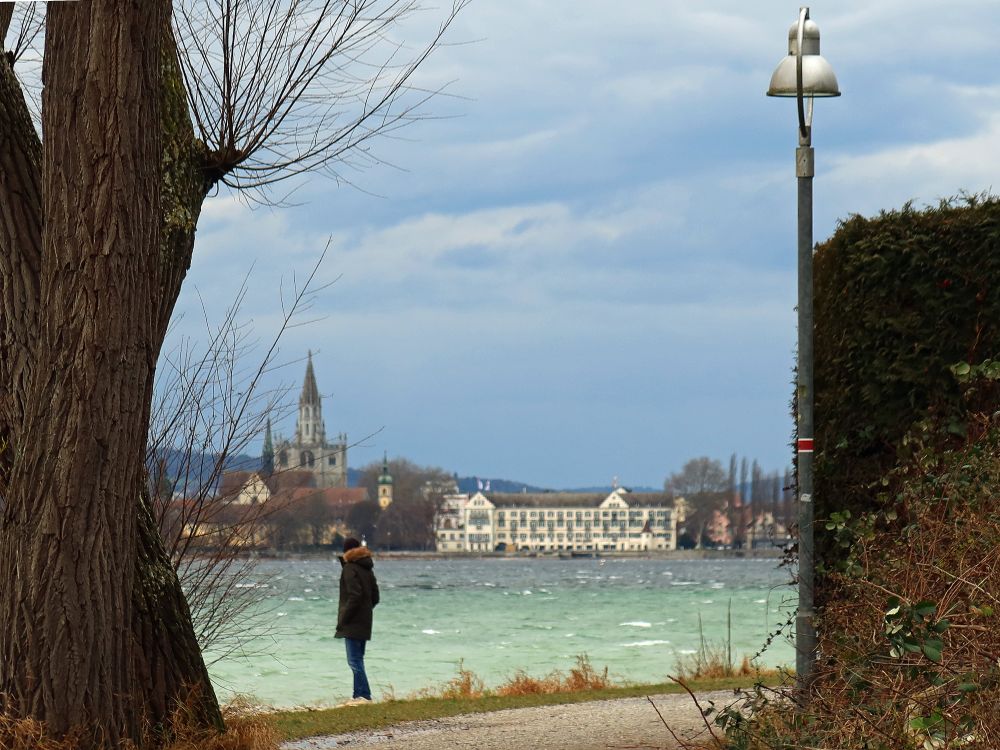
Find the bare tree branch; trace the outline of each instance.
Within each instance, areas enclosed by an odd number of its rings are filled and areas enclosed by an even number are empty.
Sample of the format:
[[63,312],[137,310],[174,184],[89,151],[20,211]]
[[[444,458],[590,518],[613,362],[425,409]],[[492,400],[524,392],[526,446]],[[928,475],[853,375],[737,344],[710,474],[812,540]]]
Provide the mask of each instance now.
[[[209,338],[200,355],[186,338],[173,350],[165,352],[159,370],[146,462],[157,521],[163,533],[165,544],[185,591],[202,649],[211,649],[216,659],[249,648],[248,643],[257,635],[250,611],[260,603],[260,591],[247,584],[254,571],[255,561],[242,552],[255,544],[269,518],[283,509],[274,503],[240,508],[235,497],[219,497],[216,489],[231,456],[246,452],[249,444],[263,432],[266,421],[290,410],[288,386],[269,391],[261,386],[265,375],[277,368],[278,344],[285,331],[311,307],[316,295],[328,286],[313,283],[330,245],[330,240],[303,283],[295,286],[284,308],[282,323],[260,358],[256,359],[257,344],[250,328],[239,319],[247,291],[246,279],[219,325],[209,327]],[[177,457],[168,467],[167,455],[172,452]]]
[[[44,7],[37,3],[22,3],[12,7],[17,8],[16,19],[17,36],[11,50],[12,57],[15,62],[23,57],[25,53],[34,48],[35,42],[44,28]],[[0,27],[2,27],[2,16],[0,16]]]
[[378,161],[366,144],[376,136],[388,134],[421,117],[422,106],[440,90],[424,90],[411,83],[416,71],[439,45],[446,30],[469,0],[455,0],[425,45],[409,52],[390,35],[421,8],[415,0],[176,0],[175,22],[193,122],[199,138],[207,145],[210,155],[206,170],[208,178],[238,189],[259,189],[304,172],[321,171],[346,182],[344,173]]

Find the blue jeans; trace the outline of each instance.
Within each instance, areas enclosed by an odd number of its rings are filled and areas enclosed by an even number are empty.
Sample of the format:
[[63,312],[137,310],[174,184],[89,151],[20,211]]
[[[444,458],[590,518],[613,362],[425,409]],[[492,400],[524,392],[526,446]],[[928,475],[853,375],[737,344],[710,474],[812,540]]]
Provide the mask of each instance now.
[[353,698],[360,698],[371,699],[371,693],[364,666],[364,657],[366,646],[366,641],[357,639],[345,638],[347,661],[349,666],[353,673],[354,682],[353,687]]

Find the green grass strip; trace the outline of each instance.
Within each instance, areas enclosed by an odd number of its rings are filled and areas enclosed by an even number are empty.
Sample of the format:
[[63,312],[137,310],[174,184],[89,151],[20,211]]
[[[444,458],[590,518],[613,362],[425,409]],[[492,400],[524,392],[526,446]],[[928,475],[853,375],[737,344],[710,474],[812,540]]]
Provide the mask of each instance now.
[[[684,692],[683,688],[673,682],[662,684],[622,686],[590,691],[510,696],[487,695],[479,698],[459,699],[427,698],[378,702],[370,705],[310,710],[279,711],[268,716],[284,740],[291,740],[382,728],[403,722],[443,718],[462,714],[492,712],[500,710],[575,703],[662,694]],[[695,680],[687,683],[693,692],[751,687],[758,679],[752,676]],[[777,676],[769,675],[764,679],[775,684],[778,680]]]

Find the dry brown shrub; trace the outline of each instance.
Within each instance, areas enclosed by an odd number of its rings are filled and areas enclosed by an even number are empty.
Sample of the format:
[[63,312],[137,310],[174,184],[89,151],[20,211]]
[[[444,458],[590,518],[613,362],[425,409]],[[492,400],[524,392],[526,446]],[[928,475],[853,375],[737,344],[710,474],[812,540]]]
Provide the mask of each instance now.
[[564,692],[570,692],[605,689],[611,686],[608,676],[608,669],[606,665],[600,673],[596,671],[592,666],[586,654],[576,656],[577,666],[571,669],[569,675],[564,682]]
[[7,750],[78,750],[80,743],[79,737],[72,735],[62,739],[54,739],[47,734],[44,724],[33,719],[15,719],[8,716],[0,716],[0,748]]
[[[279,742],[278,732],[265,717],[247,710],[247,704],[240,703],[223,710],[227,728],[221,733],[213,729],[207,729],[194,723],[190,709],[182,708],[174,712],[170,725],[168,741],[158,740],[151,734],[142,747],[166,750],[277,750]],[[14,719],[7,716],[0,716],[0,749],[5,750],[82,750],[94,744],[85,740],[82,733],[73,733],[62,738],[54,738],[47,733],[44,724],[32,718]],[[136,750],[130,741],[122,744],[122,750]]]
[[559,693],[562,683],[561,677],[557,672],[541,678],[532,677],[522,670],[517,670],[512,677],[498,687],[496,691],[499,696],[511,696],[541,694]]
[[577,666],[571,669],[568,675],[556,670],[541,678],[535,678],[528,675],[522,670],[518,670],[513,676],[497,688],[496,693],[503,696],[510,696],[534,694],[551,694],[605,689],[611,686],[607,666],[600,672],[595,670],[586,655],[580,655],[576,657]]
[[440,697],[453,700],[480,698],[486,693],[483,680],[473,672],[464,667],[464,662],[460,660],[456,676],[449,680],[440,691]]
[[195,725],[189,720],[189,715],[182,711],[175,712],[171,727],[171,740],[164,746],[164,750],[277,750],[279,742],[278,732],[265,716],[248,712],[246,704],[237,703],[227,707],[224,713],[227,729],[222,733]]
[[689,681],[699,679],[718,679],[739,676],[747,676],[762,673],[753,667],[749,656],[744,655],[739,665],[735,665],[729,661],[728,650],[725,644],[712,644],[704,643],[696,653],[678,658],[675,664],[675,674],[678,679]]
[[600,671],[593,668],[586,654],[576,656],[576,666],[570,669],[568,674],[556,670],[543,677],[532,677],[523,670],[519,670],[494,690],[487,689],[483,680],[473,672],[464,667],[464,662],[459,662],[456,675],[442,686],[425,688],[409,695],[413,699],[442,698],[454,700],[475,699],[490,695],[509,696],[563,693],[605,689],[612,686],[607,667]]
[[263,717],[235,719],[227,723],[226,731],[220,734],[215,732],[191,732],[177,735],[163,750],[276,750],[278,746],[278,734],[274,727]]
[[996,750],[1000,743],[1000,580],[1000,430],[995,427],[963,450],[939,454],[926,450],[896,476],[899,489],[890,499],[889,510],[837,531],[849,544],[843,569],[828,578],[831,594],[818,624],[819,650],[815,678],[805,706],[756,698],[753,722],[730,719],[727,747],[754,750],[797,747],[858,748],[869,750],[948,750]]

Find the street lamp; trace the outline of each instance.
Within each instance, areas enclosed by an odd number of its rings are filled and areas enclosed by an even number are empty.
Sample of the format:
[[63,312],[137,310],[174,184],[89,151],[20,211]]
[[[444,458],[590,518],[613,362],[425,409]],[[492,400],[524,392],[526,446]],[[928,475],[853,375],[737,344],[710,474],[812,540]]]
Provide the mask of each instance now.
[[807,689],[812,677],[817,647],[814,620],[813,447],[814,424],[813,417],[813,240],[812,233],[814,153],[811,143],[813,101],[814,97],[835,97],[840,95],[837,79],[830,65],[820,54],[820,36],[818,26],[810,19],[808,7],[801,7],[797,22],[789,30],[788,55],[780,62],[771,79],[767,96],[795,97],[797,101],[799,132],[799,145],[796,151],[796,172],[798,187],[798,332],[797,365],[797,443],[799,547],[799,590],[796,620],[796,670],[799,689]]

